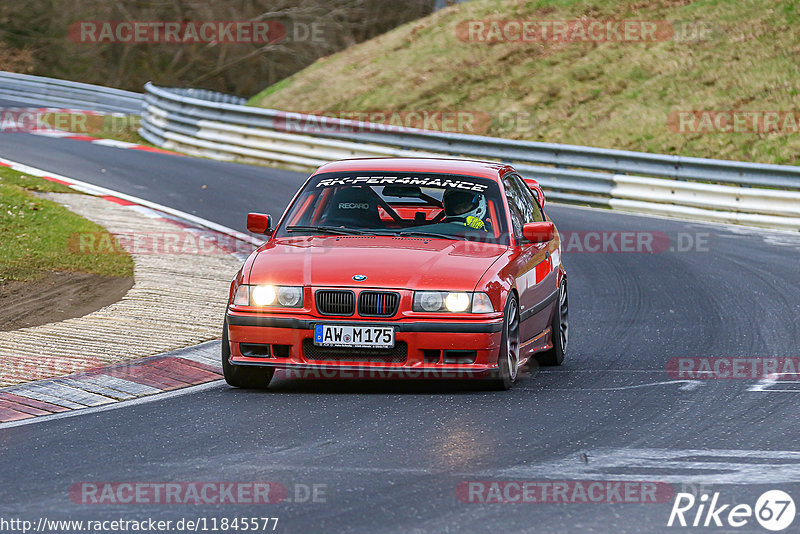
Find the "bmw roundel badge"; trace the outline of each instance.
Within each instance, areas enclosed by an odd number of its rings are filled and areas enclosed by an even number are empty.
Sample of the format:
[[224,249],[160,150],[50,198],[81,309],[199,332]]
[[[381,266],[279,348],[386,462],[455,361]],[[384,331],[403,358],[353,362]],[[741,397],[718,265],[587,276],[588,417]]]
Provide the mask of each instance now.
[[358,282],[365,281],[367,278],[367,276],[362,274],[357,274],[352,277],[353,280]]

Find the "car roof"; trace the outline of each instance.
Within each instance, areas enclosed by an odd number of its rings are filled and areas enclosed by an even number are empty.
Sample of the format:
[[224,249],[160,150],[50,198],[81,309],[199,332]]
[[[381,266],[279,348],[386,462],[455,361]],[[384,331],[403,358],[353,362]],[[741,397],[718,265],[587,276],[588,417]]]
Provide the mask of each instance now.
[[325,164],[318,169],[314,174],[333,172],[385,171],[392,172],[424,172],[454,174],[481,177],[497,180],[514,169],[509,165],[497,162],[459,159],[439,158],[359,158],[335,161]]

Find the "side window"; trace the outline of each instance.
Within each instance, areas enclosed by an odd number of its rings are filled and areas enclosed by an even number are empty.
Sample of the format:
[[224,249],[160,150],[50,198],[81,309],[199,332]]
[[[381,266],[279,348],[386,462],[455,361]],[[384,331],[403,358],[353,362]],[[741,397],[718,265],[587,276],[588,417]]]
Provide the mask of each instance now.
[[518,241],[522,239],[523,237],[522,227],[524,223],[524,216],[518,188],[515,183],[511,180],[511,176],[507,176],[504,180],[504,187],[508,203],[513,233]]
[[504,184],[508,201],[511,219],[514,233],[519,241],[523,238],[522,226],[526,223],[543,221],[544,219],[538,204],[533,196],[531,191],[520,177],[516,175],[508,175],[504,180]]
[[513,181],[516,185],[523,203],[522,209],[523,211],[523,216],[526,223],[537,222],[541,222],[545,220],[543,216],[539,205],[533,193],[521,177],[517,175],[512,175],[508,178]]

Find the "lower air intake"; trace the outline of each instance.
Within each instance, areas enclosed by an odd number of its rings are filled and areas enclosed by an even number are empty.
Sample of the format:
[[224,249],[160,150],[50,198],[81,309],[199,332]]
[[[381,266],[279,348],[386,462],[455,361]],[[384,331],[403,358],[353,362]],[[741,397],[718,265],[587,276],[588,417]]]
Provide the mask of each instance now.
[[311,339],[305,339],[303,342],[303,352],[306,359],[311,361],[366,362],[399,363],[404,363],[407,358],[408,349],[406,343],[402,341],[398,341],[392,349],[352,348],[324,347],[315,345]]

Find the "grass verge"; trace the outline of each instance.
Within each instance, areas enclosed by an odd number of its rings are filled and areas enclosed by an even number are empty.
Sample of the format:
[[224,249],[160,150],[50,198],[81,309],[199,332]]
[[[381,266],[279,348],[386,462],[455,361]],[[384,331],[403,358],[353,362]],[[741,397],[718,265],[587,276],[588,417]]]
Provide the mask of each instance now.
[[104,228],[68,210],[59,204],[34,196],[32,192],[76,192],[68,187],[36,177],[26,175],[0,166],[0,284],[10,280],[26,281],[35,279],[47,271],[65,271],[122,277],[133,276],[134,260],[127,254],[89,254],[71,250],[70,243],[81,233],[107,233]]

